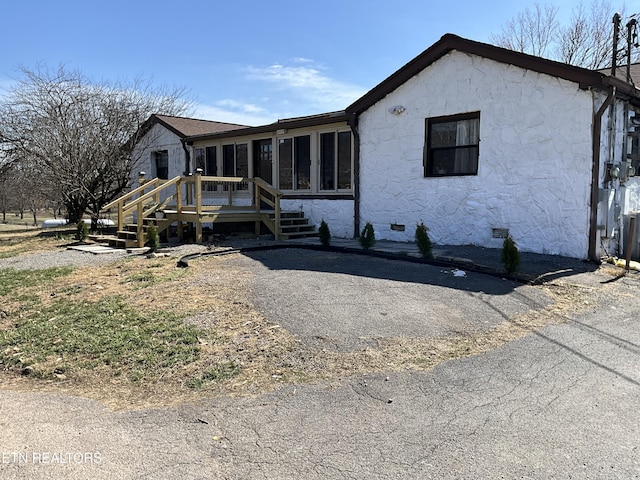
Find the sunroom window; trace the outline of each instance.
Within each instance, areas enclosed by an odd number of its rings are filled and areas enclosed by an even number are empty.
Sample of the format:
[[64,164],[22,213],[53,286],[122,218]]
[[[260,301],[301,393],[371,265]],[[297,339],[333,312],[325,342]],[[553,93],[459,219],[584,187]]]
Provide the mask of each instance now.
[[304,135],[291,138],[282,138],[278,140],[279,184],[280,190],[309,190],[311,187],[311,164],[310,135]]
[[[194,165],[196,170],[200,169],[203,175],[208,176],[217,176],[217,150],[216,146],[210,146],[205,148],[196,148],[194,151]],[[215,191],[216,188],[214,183],[210,182],[203,182],[203,189],[206,191]]]
[[[240,144],[232,144],[222,145],[222,151],[223,161],[222,168],[223,176],[248,177],[248,146],[245,142]],[[239,190],[244,190],[248,188],[248,184],[239,184],[236,188]]]
[[352,160],[352,149],[351,134],[348,130],[343,132],[329,132],[320,134],[320,186],[321,190],[344,190],[352,188],[352,174],[351,170]]

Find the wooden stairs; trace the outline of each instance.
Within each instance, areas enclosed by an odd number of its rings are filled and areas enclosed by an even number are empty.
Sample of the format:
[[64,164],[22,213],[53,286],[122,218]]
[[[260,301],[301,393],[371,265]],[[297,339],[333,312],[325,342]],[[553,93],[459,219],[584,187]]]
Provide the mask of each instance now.
[[319,235],[314,225],[309,223],[309,219],[307,219],[302,211],[283,211],[281,213],[279,235],[280,239],[286,240],[311,237],[315,237]]
[[[316,227],[305,217],[304,212],[298,211],[282,211],[280,221],[279,238],[282,240],[288,240],[312,237],[317,237],[318,233]],[[138,227],[136,223],[124,225],[124,229],[117,231],[115,236],[101,237],[102,242],[108,242],[109,247],[125,249],[138,248],[139,244],[137,231]],[[146,241],[146,233],[148,225],[155,224],[159,234],[167,229],[173,222],[171,218],[159,219],[145,218],[143,221],[143,231],[145,235],[143,242]],[[269,214],[269,218],[273,221],[276,214]]]
[[[112,208],[117,208],[118,228],[115,236],[100,239],[114,248],[135,248],[145,245],[147,228],[151,225],[155,225],[159,234],[174,224],[178,226],[178,236],[182,241],[185,232],[184,227],[190,225],[194,228],[196,241],[201,242],[203,238],[203,224],[223,222],[230,223],[254,222],[257,235],[261,230],[261,225],[265,225],[274,235],[276,241],[318,236],[315,226],[309,222],[302,211],[283,211],[280,207],[281,192],[260,178],[228,177],[217,177],[203,176],[198,172],[195,176],[177,177],[170,180],[153,179],[148,181],[139,180],[140,185],[128,193],[108,204],[102,209],[106,214]],[[209,196],[206,206],[203,201],[203,191],[216,192],[213,197]],[[136,218],[131,224],[125,223],[125,218]],[[211,203],[212,198],[220,203]]]
[[[103,237],[103,241],[106,240],[109,246],[113,248],[129,249],[130,248],[138,248],[140,244],[138,241],[138,236],[137,232],[138,228],[137,224],[127,224],[123,230],[118,230],[115,236],[107,237],[108,238]],[[156,225],[158,235],[165,230],[171,225],[171,221],[167,219],[150,219],[145,218],[143,221],[143,234],[145,237],[142,243],[146,242],[146,235],[147,227],[152,224]]]

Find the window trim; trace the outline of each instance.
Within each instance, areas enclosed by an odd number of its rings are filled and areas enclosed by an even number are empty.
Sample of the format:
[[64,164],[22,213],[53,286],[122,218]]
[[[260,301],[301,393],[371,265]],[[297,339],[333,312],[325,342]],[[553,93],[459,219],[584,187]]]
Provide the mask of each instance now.
[[[273,185],[283,192],[283,196],[299,198],[334,198],[353,197],[355,188],[356,148],[356,140],[353,132],[348,125],[333,125],[318,129],[297,129],[280,133],[274,133],[269,139],[263,136],[254,135],[231,138],[225,138],[211,143],[207,142],[198,143],[192,146],[194,152],[199,148],[218,147],[218,172],[224,172],[222,146],[233,144],[246,144],[248,148],[249,164],[249,176],[256,176],[255,154],[256,142],[262,140],[270,140],[272,145]],[[336,178],[338,174],[338,139],[341,134],[349,135],[349,178],[351,188],[346,188],[325,190],[321,189],[321,163],[320,154],[321,150],[320,139],[323,133],[332,133],[336,139],[333,159]],[[279,140],[292,139],[293,161],[293,175],[292,180],[294,189],[285,189],[280,186],[280,173]],[[308,155],[309,166],[308,175],[309,188],[298,188],[298,169],[296,153],[296,140],[308,137],[309,150]],[[345,168],[342,174],[345,181],[347,172]],[[341,156],[345,160],[341,165],[346,167],[346,156]],[[346,147],[342,152],[346,154]]]
[[[316,132],[317,151],[316,158],[317,163],[316,168],[317,173],[316,188],[316,192],[320,194],[343,193],[353,192],[354,186],[354,168],[355,141],[353,133],[350,128],[333,128],[335,129],[320,130]],[[322,188],[322,134],[334,134],[333,159],[333,179],[336,187],[332,189],[326,189]],[[341,133],[348,133],[350,144],[350,166],[349,170],[350,176],[350,188],[338,188],[339,178],[340,180],[339,163],[340,146],[339,137]]]
[[[155,175],[158,179],[167,180],[169,179],[170,170],[169,161],[169,151],[165,149],[163,150],[156,150],[152,152],[153,156],[153,167],[155,170],[156,175]],[[161,167],[160,164],[161,161],[167,164]]]
[[[481,111],[476,111],[458,114],[425,118],[425,137],[423,157],[423,173],[424,177],[431,178],[469,176],[478,176],[480,153],[480,125]],[[453,150],[466,148],[466,149],[475,147],[477,150],[476,166],[475,171],[471,172],[455,173],[437,174],[431,173],[432,162],[433,160],[432,156],[431,137],[431,126],[437,124],[458,122],[473,119],[477,119],[478,123],[478,143],[448,147],[435,147],[441,150],[448,149],[453,149]]]
[[[292,192],[301,193],[312,192],[312,188],[313,182],[312,178],[313,154],[313,136],[311,132],[304,132],[304,133],[280,136],[276,137],[277,151],[277,163],[278,177],[277,188],[284,192]],[[291,188],[284,188],[281,183],[281,175],[282,171],[281,158],[281,147],[285,141],[290,141],[290,145],[291,165],[285,170],[290,170],[291,176]],[[298,142],[303,138],[308,139],[308,151],[305,152],[308,156],[309,167],[305,171],[308,175],[308,188],[299,187],[301,170],[300,169],[301,158],[299,157]]]

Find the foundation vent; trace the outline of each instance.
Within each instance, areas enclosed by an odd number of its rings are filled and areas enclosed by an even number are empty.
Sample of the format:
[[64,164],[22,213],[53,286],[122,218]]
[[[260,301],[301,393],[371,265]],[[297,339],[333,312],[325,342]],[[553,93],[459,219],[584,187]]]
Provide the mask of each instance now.
[[492,228],[492,238],[500,239],[504,239],[508,237],[509,233],[509,230],[505,228]]

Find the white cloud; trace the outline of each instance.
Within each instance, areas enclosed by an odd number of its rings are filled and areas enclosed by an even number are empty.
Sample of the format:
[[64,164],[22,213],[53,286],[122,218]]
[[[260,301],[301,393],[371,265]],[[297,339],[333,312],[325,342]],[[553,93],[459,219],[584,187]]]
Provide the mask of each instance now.
[[245,104],[232,100],[223,100],[212,105],[202,104],[196,104],[194,108],[194,112],[190,115],[196,118],[252,126],[265,125],[278,120],[266,110],[251,104]]
[[[317,66],[314,62],[308,59],[295,59],[292,65],[275,64],[264,67],[251,66],[246,68],[248,79],[269,84],[281,93],[278,94],[285,100],[291,101],[291,97],[297,97],[305,103],[315,108],[319,108],[323,111],[342,110],[366,92],[365,88],[334,79],[324,74],[321,67]],[[301,115],[311,114],[320,112],[309,111],[297,113]]]
[[272,123],[279,119],[310,115],[343,109],[365,93],[364,88],[334,79],[324,73],[325,69],[312,60],[304,58],[296,58],[288,65],[278,63],[263,67],[250,66],[244,69],[246,78],[253,83],[245,90],[256,95],[249,100],[241,98],[210,100],[206,103],[196,104],[194,117],[254,126]]

